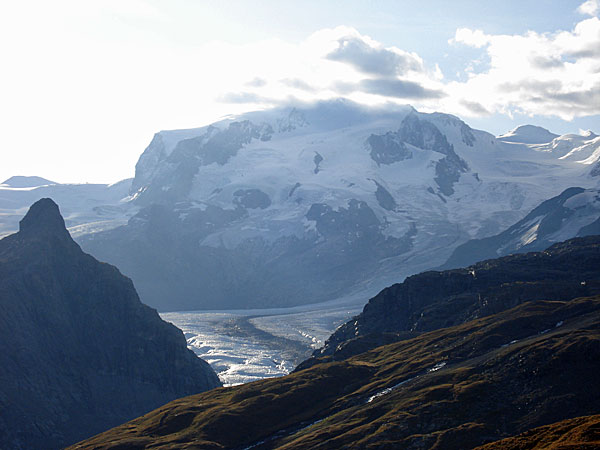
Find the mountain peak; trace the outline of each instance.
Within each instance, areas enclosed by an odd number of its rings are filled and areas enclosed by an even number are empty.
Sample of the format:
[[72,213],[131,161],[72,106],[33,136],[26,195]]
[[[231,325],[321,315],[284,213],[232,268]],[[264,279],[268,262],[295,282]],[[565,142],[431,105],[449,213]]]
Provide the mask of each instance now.
[[559,136],[542,127],[533,125],[521,125],[505,134],[498,137],[499,140],[507,142],[512,142],[530,144],[538,144],[547,143]]
[[582,136],[586,138],[593,139],[597,137],[599,137],[591,130],[583,130],[580,132],[581,136]]
[[21,222],[19,232],[0,240],[0,296],[2,308],[0,366],[0,396],[2,407],[0,422],[0,448],[58,449],[132,419],[174,399],[220,386],[219,378],[206,362],[198,358],[188,349],[183,333],[173,325],[161,320],[156,311],[142,304],[131,280],[122,275],[116,267],[103,263],[84,253],[70,237],[56,203],[48,197],[33,204]]
[[33,204],[23,219],[19,223],[19,231],[23,234],[40,234],[38,233],[61,235],[69,235],[66,229],[65,223],[60,213],[58,205],[51,198],[42,198]]
[[57,184],[56,182],[48,180],[44,178],[36,176],[12,176],[0,184],[8,186],[14,188],[30,188],[43,186]]

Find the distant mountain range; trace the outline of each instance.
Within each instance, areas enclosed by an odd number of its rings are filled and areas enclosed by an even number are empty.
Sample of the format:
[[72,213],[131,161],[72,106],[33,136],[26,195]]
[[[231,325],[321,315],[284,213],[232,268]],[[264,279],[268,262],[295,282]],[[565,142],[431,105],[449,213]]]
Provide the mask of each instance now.
[[124,227],[81,237],[80,242],[87,251],[118,266],[135,280],[144,301],[162,310],[283,306],[327,300],[358,290],[374,292],[415,272],[443,264],[456,246],[473,237],[484,237],[503,231],[545,200],[574,185],[593,188],[600,179],[592,174],[599,157],[594,136],[563,139],[578,156],[565,158],[563,146],[556,150],[545,148],[560,137],[525,126],[512,132],[511,140],[473,129],[456,117],[443,114],[422,114],[409,107],[390,110],[367,109],[345,101],[332,101],[301,109],[283,109],[247,114],[198,129],[158,133],[137,163],[130,201],[142,209]]
[[145,413],[173,399],[220,386],[218,378],[208,364],[188,350],[183,333],[174,326],[161,320],[156,311],[141,303],[130,279],[125,277],[114,267],[96,260],[83,252],[70,236],[56,204],[51,199],[42,199],[35,203],[21,221],[19,232],[0,240],[0,443],[0,449],[56,449],[90,436]]
[[0,211],[2,215],[0,222],[0,238],[8,235],[17,231],[19,227],[19,222],[32,204],[42,198],[51,198],[59,204],[67,226],[72,236],[77,237],[83,234],[92,233],[126,224],[129,217],[134,214],[136,210],[127,200],[132,180],[128,179],[111,185],[101,184],[62,184],[34,176],[14,176],[0,184]]
[[[52,195],[71,190],[66,219],[72,233],[86,251],[115,265],[133,279],[143,301],[161,311],[286,306],[327,300],[358,291],[373,293],[409,275],[444,264],[455,248],[466,241],[497,235],[525,217],[533,208],[573,186],[597,190],[600,179],[600,138],[593,134],[559,136],[538,127],[523,126],[497,138],[483,131],[475,130],[456,117],[439,113],[425,114],[408,107],[377,109],[339,100],[292,108],[280,108],[234,116],[203,128],[158,132],[137,163],[135,178],[118,185],[98,187],[93,194],[84,191],[87,185],[34,188]],[[25,195],[21,189],[0,186],[0,208],[16,208],[15,195]],[[558,240],[576,235],[566,228]]]
[[58,184],[54,182],[40,177],[34,176],[13,176],[0,184],[13,188],[32,188]]
[[179,399],[143,416],[76,445],[76,449],[118,449],[134,443],[137,449],[188,447],[213,448],[294,449],[318,448],[337,449],[390,448],[459,450],[510,448],[597,448],[600,389],[596,376],[600,367],[600,236],[593,236],[560,243],[542,253],[530,253],[491,260],[463,269],[419,274],[385,290],[369,301],[363,312],[336,332],[321,353],[289,375]]

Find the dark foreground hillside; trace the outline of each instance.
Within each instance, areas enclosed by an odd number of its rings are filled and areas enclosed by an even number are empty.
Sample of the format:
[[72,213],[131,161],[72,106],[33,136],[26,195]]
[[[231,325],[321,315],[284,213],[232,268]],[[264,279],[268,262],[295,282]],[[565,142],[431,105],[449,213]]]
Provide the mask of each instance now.
[[566,419],[600,412],[600,384],[596,382],[600,364],[600,296],[563,301],[538,301],[525,303],[509,310],[453,327],[428,332],[412,339],[387,345],[341,361],[318,364],[282,378],[265,380],[229,388],[224,388],[174,401],[146,415],[72,447],[78,449],[108,449],[257,448],[313,449],[348,448],[467,449],[523,432],[532,428]]
[[62,447],[134,418],[178,397],[204,391],[220,385],[218,378],[212,369],[188,349],[182,332],[159,318],[157,312],[141,303],[131,281],[110,265],[101,263],[83,252],[71,238],[55,203],[49,199],[43,199],[34,204],[20,223],[20,231],[0,241],[0,422],[0,449],[50,449]]

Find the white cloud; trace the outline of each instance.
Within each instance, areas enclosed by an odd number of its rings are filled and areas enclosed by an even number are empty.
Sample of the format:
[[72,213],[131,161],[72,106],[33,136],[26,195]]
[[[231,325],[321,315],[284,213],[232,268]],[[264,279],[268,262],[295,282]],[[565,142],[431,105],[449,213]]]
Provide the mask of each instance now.
[[530,31],[522,35],[488,35],[479,30],[459,29],[456,33],[454,42],[484,49],[489,57],[489,68],[481,72],[472,72],[467,82],[450,82],[445,87],[448,97],[444,100],[446,109],[458,108],[457,113],[469,114],[469,110],[461,111],[460,106],[455,104],[460,98],[463,105],[476,102],[488,111],[506,113],[518,112],[529,115],[553,115],[568,120],[581,116],[600,114],[600,19],[593,17],[579,22],[572,31],[561,31],[554,33],[538,33]]
[[[219,98],[239,104],[246,101],[257,106],[276,103],[278,99],[288,100],[291,96],[303,100],[313,100],[343,95],[360,102],[379,103],[390,101],[409,104],[425,110],[442,110],[460,115],[477,116],[496,113],[556,116],[569,120],[575,117],[600,114],[600,19],[593,17],[578,22],[573,30],[550,33],[527,32],[521,35],[499,35],[487,34],[482,30],[458,29],[450,43],[457,46],[464,45],[480,49],[486,54],[486,63],[473,61],[465,67],[466,81],[446,81],[437,63],[430,70],[420,56],[394,47],[387,47],[352,28],[340,27],[318,31],[298,45],[287,44],[279,49],[273,48],[268,51],[269,58],[254,67],[258,72],[254,72],[238,92],[229,92]],[[253,89],[246,83],[257,76],[265,82]],[[246,53],[254,55],[259,49],[248,49]]]
[[600,1],[598,0],[587,0],[587,1],[580,5],[577,9],[578,12],[585,15],[596,16],[600,10]]
[[[222,49],[221,58],[236,60],[241,57],[251,58],[256,63],[244,71],[234,71],[248,78],[245,82],[222,84],[230,91],[220,95],[220,100],[226,100],[236,104],[246,102],[258,106],[286,101],[290,96],[307,101],[337,97],[341,95],[365,103],[381,103],[391,100],[404,103],[442,97],[440,89],[441,70],[436,66],[430,71],[425,69],[423,60],[416,54],[393,47],[387,47],[349,27],[340,26],[332,29],[324,29],[314,33],[298,45],[281,43],[280,48],[261,43],[255,47],[247,46],[242,55],[238,55],[235,47]],[[262,83],[252,83],[257,77]]]
[[348,63],[363,73],[387,77],[404,74],[411,71],[423,71],[423,61],[418,55],[404,51],[395,47],[385,48],[377,42],[366,36],[362,36],[352,29],[350,34],[342,37],[337,40],[338,47],[325,56],[330,60]]
[[480,30],[473,30],[466,28],[458,28],[455,33],[455,37],[448,42],[451,43],[461,43],[472,47],[479,48],[483,47],[489,43],[489,37]]

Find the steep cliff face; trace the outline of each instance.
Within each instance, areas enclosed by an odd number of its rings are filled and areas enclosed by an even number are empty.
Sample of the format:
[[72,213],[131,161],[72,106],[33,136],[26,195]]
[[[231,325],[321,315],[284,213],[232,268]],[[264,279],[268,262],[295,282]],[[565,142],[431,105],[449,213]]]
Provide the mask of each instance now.
[[0,241],[0,412],[0,448],[58,448],[102,431],[146,412],[178,397],[204,391],[220,385],[218,378],[209,366],[187,349],[184,336],[176,327],[161,320],[156,311],[141,303],[131,281],[110,265],[101,263],[83,252],[71,238],[55,203],[49,199],[42,199],[34,204],[20,223],[20,231]]

